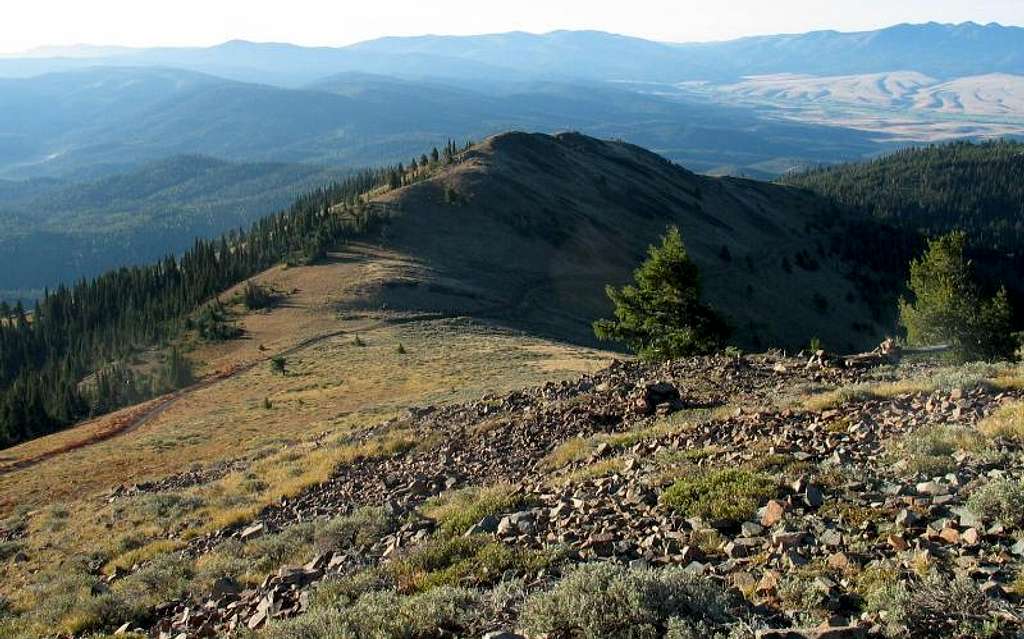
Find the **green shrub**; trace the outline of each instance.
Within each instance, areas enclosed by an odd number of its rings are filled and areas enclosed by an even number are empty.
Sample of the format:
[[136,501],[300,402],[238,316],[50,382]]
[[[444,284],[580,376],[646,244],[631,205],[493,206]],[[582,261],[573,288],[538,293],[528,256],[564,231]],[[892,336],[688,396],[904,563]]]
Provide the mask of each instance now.
[[441,636],[467,636],[478,630],[481,622],[478,610],[481,598],[478,592],[459,588],[440,588],[435,590],[410,596],[403,596],[393,591],[370,592],[362,596],[352,605],[345,609],[318,608],[293,620],[274,623],[259,635],[263,639],[322,639],[328,637],[332,639],[430,639]]
[[905,594],[899,592],[897,605],[893,606],[890,612],[896,611],[888,621],[888,632],[894,636],[908,636],[912,638],[949,637],[975,638],[1004,637],[1019,636],[1014,633],[1002,633],[995,613],[999,610],[1000,605],[982,593],[972,580],[966,578],[950,579],[935,575],[916,584]]
[[666,506],[686,516],[703,518],[710,521],[739,522],[753,518],[761,505],[778,494],[778,484],[768,476],[737,469],[727,469],[702,474],[695,477],[679,480],[664,492],[661,499]]
[[127,577],[113,584],[114,592],[122,597],[131,606],[150,606],[181,597],[185,593],[194,574],[191,562],[174,554],[164,554],[157,556],[141,568]]
[[715,582],[677,567],[670,567],[655,571],[650,569],[629,569],[609,563],[582,564],[571,571],[550,590],[531,595],[527,601],[520,622],[530,636],[546,635],[554,639],[655,639],[665,636],[671,627],[674,637],[688,637],[698,633],[703,637],[712,637],[714,629],[725,629],[726,624],[734,620],[734,601],[722,587]]
[[367,508],[359,509],[349,515],[335,518],[316,528],[313,540],[315,549],[319,552],[339,551],[371,544],[395,530],[398,522],[382,508]]
[[11,541],[9,542],[4,542],[0,543],[0,561],[4,561],[14,556],[23,549],[23,543],[16,541]]
[[488,487],[468,487],[443,494],[428,501],[422,510],[437,521],[442,531],[451,535],[460,535],[487,516],[502,514],[522,510],[534,504],[525,494],[515,492],[509,484],[498,484]]
[[258,310],[273,307],[278,300],[278,296],[271,290],[264,286],[250,282],[246,283],[245,287],[242,293],[242,301],[245,307],[250,310]]
[[496,583],[508,574],[524,574],[541,570],[557,560],[557,550],[541,551],[513,547],[492,540],[486,535],[475,535],[470,537],[444,537],[430,541],[412,550],[391,564],[390,569],[400,592],[418,592],[444,586],[482,586]]
[[390,589],[394,589],[394,582],[389,573],[379,567],[372,567],[347,575],[322,581],[311,593],[310,602],[311,609],[330,609],[345,608],[351,605],[363,595],[371,592]]
[[74,620],[67,630],[79,633],[92,631],[113,630],[125,623],[130,621],[134,622],[143,619],[147,610],[147,605],[142,601],[129,601],[125,598],[115,593],[108,593],[84,599],[82,604],[74,615]]
[[935,476],[946,474],[956,468],[957,463],[953,456],[958,450],[980,451],[984,445],[984,440],[978,432],[972,429],[947,425],[928,426],[917,429],[903,438],[902,446],[908,469],[913,473]]
[[1001,479],[989,482],[972,493],[967,502],[968,508],[977,515],[986,519],[998,521],[1010,527],[1019,527],[1024,526],[1024,482]]
[[215,551],[204,556],[196,565],[194,577],[190,586],[190,591],[199,599],[209,596],[217,579],[227,577],[240,582],[249,569],[249,565],[241,556],[241,544],[235,540],[230,540],[225,542]]
[[829,593],[817,580],[814,575],[803,573],[793,573],[785,576],[780,583],[778,591],[785,610],[790,611],[797,611],[796,617],[800,625],[812,626],[820,623],[826,618],[824,607]]
[[175,493],[163,492],[145,494],[132,500],[127,507],[127,511],[134,515],[147,521],[157,520],[162,522],[177,519],[204,506],[205,502],[202,498],[193,496],[186,496]]

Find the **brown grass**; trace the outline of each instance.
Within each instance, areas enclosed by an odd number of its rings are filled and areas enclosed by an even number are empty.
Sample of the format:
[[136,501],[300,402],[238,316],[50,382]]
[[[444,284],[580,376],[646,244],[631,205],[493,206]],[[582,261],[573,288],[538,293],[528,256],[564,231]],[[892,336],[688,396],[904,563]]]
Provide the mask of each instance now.
[[[261,508],[329,477],[333,469],[356,458],[395,454],[413,445],[429,447],[432,443],[395,428],[381,433],[365,444],[353,444],[353,436],[413,406],[465,401],[593,371],[611,361],[612,354],[547,341],[463,319],[430,319],[409,322],[407,316],[375,310],[338,310],[358,298],[358,287],[366,284],[369,272],[392,264],[402,268],[402,257],[367,247],[322,266],[272,269],[256,280],[289,294],[273,311],[244,314],[245,339],[217,344],[191,344],[190,357],[200,365],[200,375],[239,369],[243,371],[182,395],[141,427],[106,439],[98,437],[143,408],[134,408],[0,453],[0,467],[42,457],[42,461],[4,476],[0,482],[0,515],[30,511],[25,551],[30,561],[6,566],[0,595],[15,597],[39,578],[32,575],[41,567],[97,553],[109,569],[138,562],[166,548],[167,535],[180,542],[212,530],[249,521]],[[147,515],[125,517],[121,510],[135,503],[135,498],[108,503],[105,495],[115,486],[150,480],[228,459],[243,459],[246,469],[182,492],[202,505],[159,521]],[[288,375],[273,374],[266,358],[326,333],[334,336],[307,344],[287,354]],[[353,347],[352,335],[358,333],[367,346]],[[140,538],[128,548],[117,540]],[[50,505],[66,515],[52,518]],[[264,409],[263,398],[271,399],[272,409]],[[403,343],[406,354],[397,353],[396,344]]]
[[957,367],[947,367],[931,370],[926,373],[892,382],[852,384],[804,398],[802,408],[807,411],[818,412],[837,407],[850,402],[891,399],[899,396],[974,388],[980,386],[999,391],[1024,390],[1024,369],[1010,364],[992,364],[976,363]]
[[1019,443],[1024,441],[1024,402],[1017,401],[1002,406],[993,414],[979,423],[978,428],[981,433],[990,438],[1005,439]]

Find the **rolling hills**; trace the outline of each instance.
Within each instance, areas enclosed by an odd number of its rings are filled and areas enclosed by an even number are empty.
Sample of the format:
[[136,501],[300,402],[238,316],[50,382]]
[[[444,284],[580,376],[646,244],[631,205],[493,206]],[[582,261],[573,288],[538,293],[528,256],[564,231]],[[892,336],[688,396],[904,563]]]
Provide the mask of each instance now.
[[[204,342],[234,336],[219,301],[206,304],[217,292],[282,261],[292,265],[323,259],[331,244],[368,236],[397,258],[372,265],[344,301],[331,304],[335,312],[387,309],[391,313],[485,319],[509,329],[585,345],[595,345],[590,323],[611,311],[604,285],[623,283],[668,225],[678,225],[703,276],[706,296],[734,326],[736,343],[748,349],[774,345],[800,349],[813,336],[848,351],[869,345],[886,333],[891,314],[886,296],[857,273],[862,266],[836,243],[850,233],[840,211],[828,201],[798,190],[753,181],[699,176],[639,147],[572,134],[557,135],[509,133],[462,150],[449,146],[442,157],[425,165],[352,177],[328,190],[316,190],[279,215],[260,220],[248,234],[229,233],[217,241],[198,241],[178,260],[170,258],[140,268],[123,269],[54,292],[42,300],[31,323],[15,315],[2,330],[7,387],[0,403],[0,422],[10,442],[50,432],[124,402],[81,386],[80,379],[98,370],[114,375],[142,349],[189,336]],[[174,388],[180,382],[125,382],[127,402],[147,395],[145,388]],[[294,281],[287,291],[300,291],[307,287]],[[160,379],[182,379],[177,372]]]
[[402,161],[449,140],[479,139],[504,130],[580,130],[604,137],[619,137],[657,149],[670,157],[710,169],[724,165],[750,166],[783,158],[803,157],[807,163],[828,162],[865,156],[884,147],[856,132],[763,120],[747,109],[718,107],[689,100],[647,94],[603,83],[530,82],[505,84],[499,89],[482,86],[468,88],[361,73],[335,74],[301,88],[290,89],[232,81],[187,71],[145,68],[96,68],[24,79],[0,80],[0,100],[13,105],[12,116],[0,123],[0,177],[13,178],[77,176],[95,177],[128,171],[142,163],[182,154],[204,154],[231,161],[303,162],[350,168]]
[[390,211],[385,233],[389,247],[411,257],[409,272],[392,274],[368,290],[373,303],[393,309],[472,312],[494,306],[505,307],[501,321],[573,341],[590,342],[590,321],[609,311],[603,285],[626,282],[647,248],[671,223],[679,226],[689,251],[702,270],[708,299],[731,318],[740,344],[751,347],[770,344],[800,347],[810,334],[846,348],[867,345],[885,331],[873,318],[853,285],[844,279],[845,267],[828,253],[829,218],[838,223],[830,203],[784,188],[748,180],[706,178],[690,172],[636,146],[601,141],[578,134],[540,135],[515,133],[493,137],[465,153],[459,165],[433,179],[384,195],[379,202]]
[[286,207],[297,195],[344,176],[348,171],[307,165],[275,163],[232,163],[201,156],[177,156],[145,164],[134,170],[97,179],[63,179],[43,178],[21,181],[0,180],[0,217],[4,222],[0,237],[0,299],[35,299],[44,288],[91,277],[120,266],[146,263],[189,248],[197,237],[212,237],[230,230],[249,226],[254,220]]

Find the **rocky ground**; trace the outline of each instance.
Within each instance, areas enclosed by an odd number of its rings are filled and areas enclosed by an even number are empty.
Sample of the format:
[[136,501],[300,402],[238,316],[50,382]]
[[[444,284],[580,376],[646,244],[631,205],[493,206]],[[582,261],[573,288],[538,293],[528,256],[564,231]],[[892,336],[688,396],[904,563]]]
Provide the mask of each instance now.
[[[156,621],[147,628],[121,627],[163,638],[223,636],[303,615],[320,584],[371,566],[390,565],[453,529],[430,508],[441,498],[471,486],[505,486],[513,510],[484,513],[460,534],[531,552],[557,548],[559,560],[522,575],[529,590],[549,587],[572,564],[609,561],[634,568],[680,566],[741,594],[752,624],[763,637],[851,637],[883,632],[921,636],[971,636],[966,628],[982,627],[1009,637],[1021,627],[1022,608],[1014,585],[1024,548],[1015,514],[967,503],[985,484],[1022,477],[1018,443],[1002,437],[982,442],[974,427],[1004,404],[1021,399],[1021,392],[982,385],[850,397],[815,410],[785,399],[806,395],[811,390],[897,376],[897,372],[846,368],[777,355],[691,359],[662,365],[619,363],[593,376],[462,405],[416,409],[363,435],[368,438],[395,427],[414,432],[424,444],[393,456],[363,459],[339,468],[330,480],[262,511],[256,520],[192,540],[182,552],[195,559],[231,543],[246,544],[305,522],[329,520],[367,506],[381,507],[396,523],[358,546],[314,554],[305,565],[286,566],[249,589],[225,577],[203,598],[168,602],[155,610]],[[888,578],[928,626],[893,630],[894,614],[871,604],[870,581]],[[167,491],[227,473],[226,465],[120,491]],[[494,616],[488,626],[507,637],[520,630],[514,614]],[[929,588],[959,600],[935,603],[911,599]],[[713,493],[733,481],[737,492]],[[899,377],[928,372],[902,368]]]

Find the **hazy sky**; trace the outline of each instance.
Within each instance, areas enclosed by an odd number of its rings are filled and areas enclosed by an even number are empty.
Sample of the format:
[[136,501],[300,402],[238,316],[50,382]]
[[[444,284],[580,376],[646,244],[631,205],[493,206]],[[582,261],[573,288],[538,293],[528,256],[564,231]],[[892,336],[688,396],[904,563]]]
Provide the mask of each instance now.
[[1024,0],[626,0],[379,0],[74,0],[4,0],[0,12],[0,52],[22,51],[36,46],[82,43],[142,46],[165,45],[210,45],[237,38],[259,41],[284,41],[308,45],[342,45],[386,35],[465,34],[520,30],[543,32],[558,29],[597,29],[667,41],[719,40],[748,35],[826,29],[863,30],[904,22],[991,22],[1024,26]]

